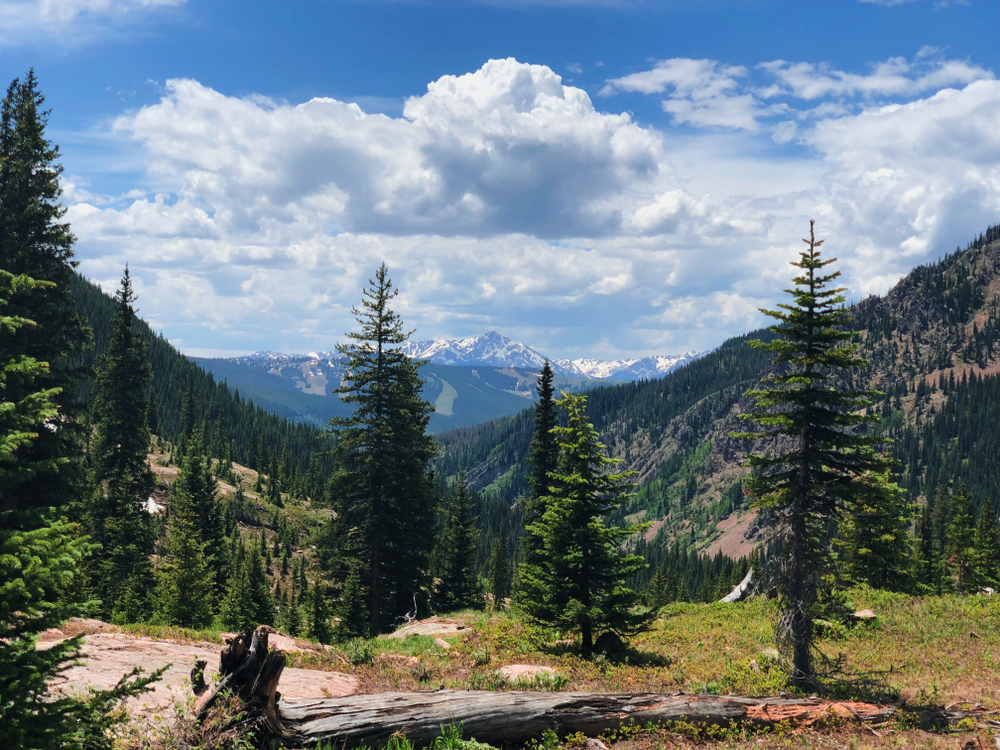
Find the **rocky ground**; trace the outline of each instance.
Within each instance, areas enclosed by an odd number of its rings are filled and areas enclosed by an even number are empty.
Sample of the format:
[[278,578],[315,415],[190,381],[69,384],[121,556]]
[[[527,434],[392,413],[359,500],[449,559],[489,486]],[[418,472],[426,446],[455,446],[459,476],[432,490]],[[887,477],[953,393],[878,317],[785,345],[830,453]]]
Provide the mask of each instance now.
[[[47,631],[39,644],[39,648],[48,648],[70,636],[83,634],[83,659],[64,673],[53,685],[58,691],[83,695],[88,689],[108,689],[138,666],[146,673],[168,666],[161,679],[151,685],[152,691],[130,701],[133,712],[150,715],[176,708],[194,700],[191,685],[192,670],[198,661],[205,661],[205,681],[210,682],[217,671],[222,644],[216,642],[161,639],[121,632],[118,628],[95,620],[71,620],[63,629]],[[288,699],[348,696],[357,691],[358,679],[352,675],[334,671],[320,671],[315,669],[285,668],[279,686],[279,692]],[[274,633],[271,638],[272,646],[287,652],[314,650],[316,645]]]

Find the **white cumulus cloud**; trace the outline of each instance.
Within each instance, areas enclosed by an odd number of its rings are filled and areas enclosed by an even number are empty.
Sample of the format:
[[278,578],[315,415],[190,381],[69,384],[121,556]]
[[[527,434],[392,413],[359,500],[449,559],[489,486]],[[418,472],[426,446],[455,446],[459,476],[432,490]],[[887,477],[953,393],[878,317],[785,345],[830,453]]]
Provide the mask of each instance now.
[[[761,322],[756,309],[778,298],[808,219],[815,218],[831,252],[840,258],[852,296],[884,290],[897,276],[978,233],[1000,214],[1000,84],[984,71],[963,84],[958,73],[913,88],[900,102],[811,100],[810,109],[775,115],[769,128],[733,127],[677,132],[638,124],[628,114],[599,112],[587,94],[545,67],[497,59],[468,74],[443,76],[406,102],[401,117],[369,114],[356,105],[321,97],[300,103],[233,97],[191,80],[171,80],[161,101],[118,118],[114,133],[141,149],[148,169],[141,188],[112,199],[85,191],[86,181],[68,176],[69,219],[77,236],[83,272],[111,288],[127,260],[135,275],[142,313],[184,346],[235,349],[327,349],[354,325],[350,311],[375,266],[384,259],[400,287],[399,310],[421,337],[472,334],[493,327],[557,356],[614,355],[706,348]],[[713,60],[675,63],[613,89],[658,92],[674,102],[750,96],[761,109],[755,76],[770,75],[764,68],[738,69]],[[913,82],[932,72],[927,67],[904,74]],[[844,80],[818,65],[812,69],[833,80]],[[772,75],[772,85],[793,86]]]

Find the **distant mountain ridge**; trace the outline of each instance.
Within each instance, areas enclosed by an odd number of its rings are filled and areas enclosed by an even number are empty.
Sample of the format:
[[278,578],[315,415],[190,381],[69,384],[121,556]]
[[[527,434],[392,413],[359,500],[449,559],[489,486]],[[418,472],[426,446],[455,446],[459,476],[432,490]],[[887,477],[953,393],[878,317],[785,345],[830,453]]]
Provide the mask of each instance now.
[[[494,330],[481,335],[452,339],[439,339],[407,342],[401,349],[411,358],[427,360],[434,364],[454,366],[484,366],[539,371],[547,358],[533,348],[507,338]],[[678,355],[657,355],[608,361],[590,358],[550,360],[555,374],[579,378],[621,381],[632,381],[659,377],[699,357],[701,353],[691,350]],[[242,364],[267,363],[278,364],[307,362],[311,360],[322,361],[336,367],[341,359],[336,352],[312,352],[302,355],[292,355],[269,351],[262,351],[242,357],[230,358],[230,361]]]

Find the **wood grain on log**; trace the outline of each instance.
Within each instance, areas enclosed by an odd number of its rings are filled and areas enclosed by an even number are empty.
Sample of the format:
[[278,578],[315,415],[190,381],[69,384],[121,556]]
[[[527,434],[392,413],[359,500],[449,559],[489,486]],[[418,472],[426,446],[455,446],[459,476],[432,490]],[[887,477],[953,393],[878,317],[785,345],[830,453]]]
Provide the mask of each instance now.
[[334,698],[282,701],[276,690],[286,659],[280,651],[268,651],[266,628],[229,639],[220,659],[221,683],[195,704],[199,719],[204,718],[219,694],[228,690],[239,697],[250,722],[265,729],[265,745],[293,747],[325,741],[342,750],[364,745],[376,747],[400,732],[419,745],[428,743],[438,736],[443,725],[462,725],[465,736],[495,745],[522,742],[549,729],[570,733],[598,734],[633,721],[641,725],[674,721],[726,725],[732,722],[763,726],[786,721],[807,723],[831,712],[868,721],[885,720],[895,712],[891,706],[790,698],[753,698],[711,695],[596,693],[452,691],[389,693]]
[[300,700],[279,703],[276,724],[268,723],[268,728],[288,744],[330,741],[335,747],[377,746],[399,731],[417,744],[428,743],[440,734],[442,725],[462,725],[465,735],[490,744],[521,742],[550,729],[571,733],[598,734],[633,721],[641,725],[682,720],[695,723],[728,724],[732,721],[762,726],[784,721],[810,721],[830,711],[871,721],[884,720],[893,714],[893,708],[868,704],[843,704],[812,699],[753,698],[703,695],[624,694],[531,692],[439,691],[426,693],[386,693],[335,699]]

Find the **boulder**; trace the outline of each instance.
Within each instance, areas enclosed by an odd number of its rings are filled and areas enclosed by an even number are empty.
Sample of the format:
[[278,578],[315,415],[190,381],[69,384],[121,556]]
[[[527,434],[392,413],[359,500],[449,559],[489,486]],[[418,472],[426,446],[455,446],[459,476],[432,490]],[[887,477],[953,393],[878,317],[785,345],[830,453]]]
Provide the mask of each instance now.
[[877,615],[870,609],[864,609],[854,613],[852,616],[853,621],[857,623],[869,623],[873,622],[877,619]]
[[538,665],[513,664],[501,667],[499,671],[503,675],[505,679],[512,681],[525,678],[529,680],[537,675],[543,674],[552,675],[556,674],[556,670],[551,667]]
[[582,750],[608,750],[607,745],[600,740],[595,738],[589,738],[583,743]]
[[451,648],[451,644],[439,637],[434,639],[434,644],[440,648],[447,650]]

